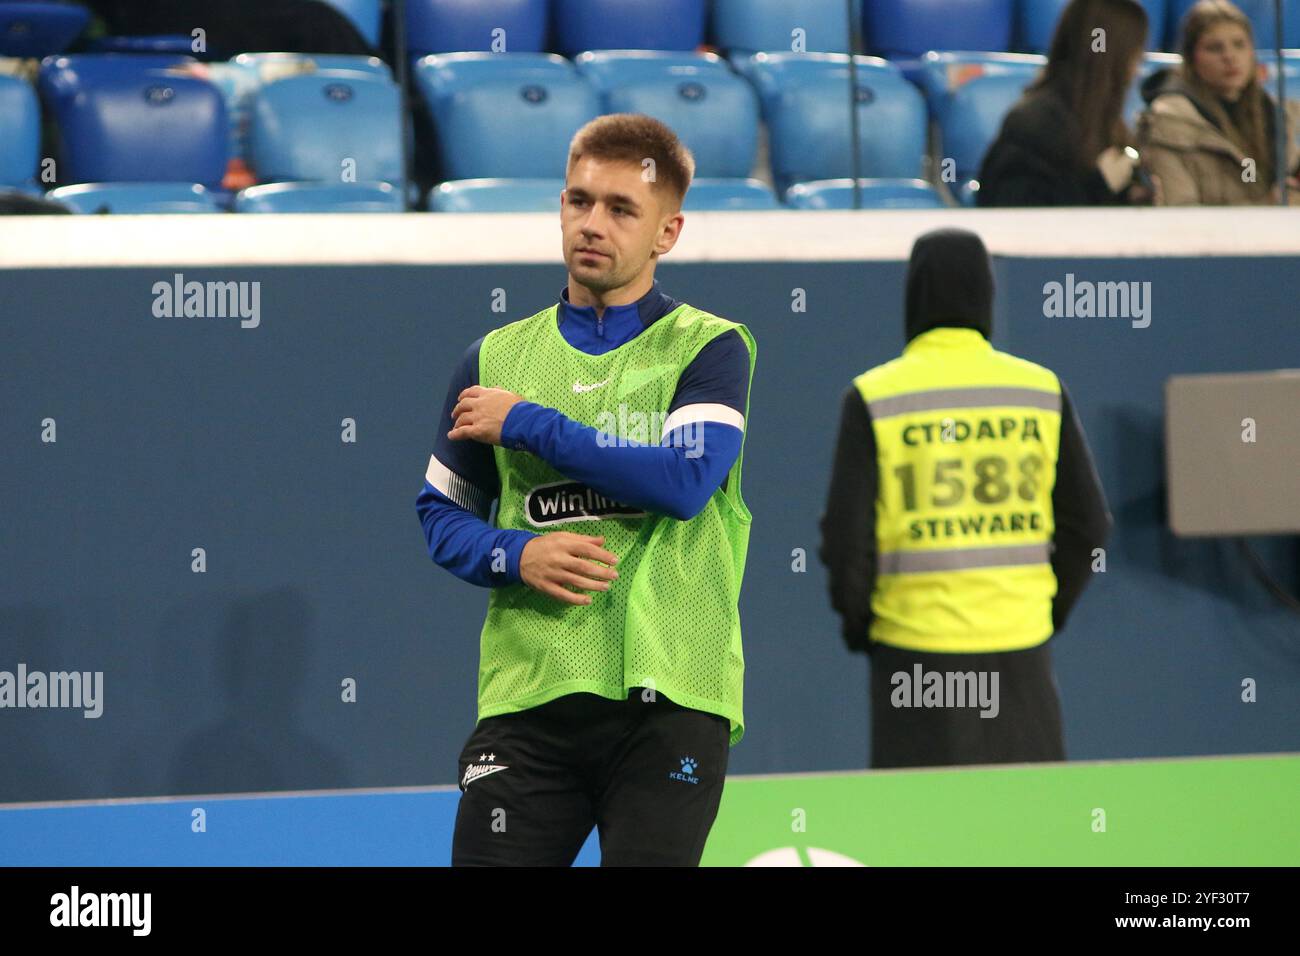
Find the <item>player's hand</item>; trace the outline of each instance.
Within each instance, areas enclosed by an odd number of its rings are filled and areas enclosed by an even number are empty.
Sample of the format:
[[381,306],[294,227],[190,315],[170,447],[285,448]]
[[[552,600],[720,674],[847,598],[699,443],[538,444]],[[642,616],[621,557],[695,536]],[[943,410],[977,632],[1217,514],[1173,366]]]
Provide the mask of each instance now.
[[500,445],[502,425],[511,407],[525,400],[523,396],[501,389],[475,385],[460,391],[458,400],[452,411],[453,427],[448,433],[448,438],[454,440],[470,439],[494,445]]
[[593,537],[566,532],[552,532],[535,537],[524,546],[520,561],[520,574],[523,582],[533,589],[569,604],[590,605],[594,597],[570,589],[606,591],[619,574],[610,565],[618,563],[619,557],[602,548],[605,536]]

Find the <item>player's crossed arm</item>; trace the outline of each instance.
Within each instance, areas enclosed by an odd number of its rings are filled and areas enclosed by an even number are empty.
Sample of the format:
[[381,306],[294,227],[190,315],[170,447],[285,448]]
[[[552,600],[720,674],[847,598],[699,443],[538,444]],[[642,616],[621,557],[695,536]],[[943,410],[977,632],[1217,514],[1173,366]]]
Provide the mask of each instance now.
[[450,440],[473,440],[492,445],[500,445],[503,424],[511,408],[518,403],[525,400],[523,396],[502,389],[473,385],[462,390],[457,396],[457,401],[451,412],[454,427],[446,434]]
[[[449,448],[500,445],[537,454],[563,474],[613,499],[683,521],[697,515],[725,479],[740,452],[751,359],[742,338],[735,332],[720,336],[704,348],[681,376],[659,446],[600,441],[598,431],[531,401],[511,417],[525,397],[507,390],[479,385],[466,374],[448,402],[446,442]],[[613,567],[619,558],[604,548],[604,538],[559,532],[531,536],[518,556],[518,577],[527,585],[564,603],[591,605],[593,597],[583,591],[606,591],[618,576]],[[684,428],[697,428],[701,440],[693,451],[673,433]],[[476,358],[465,367],[476,368]]]
[[701,511],[724,482],[742,448],[751,360],[746,343],[734,329],[710,341],[681,374],[657,445],[610,439],[610,437],[559,412],[502,389],[467,387],[458,394],[448,440],[473,439],[536,455],[562,474],[615,501],[678,520],[689,520]]

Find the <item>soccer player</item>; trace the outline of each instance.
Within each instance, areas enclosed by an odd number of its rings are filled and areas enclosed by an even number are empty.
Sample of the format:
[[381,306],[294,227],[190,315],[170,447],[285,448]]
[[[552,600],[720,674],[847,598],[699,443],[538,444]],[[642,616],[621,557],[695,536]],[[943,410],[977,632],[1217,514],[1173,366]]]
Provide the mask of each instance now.
[[[872,766],[877,768],[1065,760],[1062,722],[1049,645],[1091,579],[1096,550],[1104,545],[1112,523],[1084,433],[1064,385],[1051,370],[992,348],[993,277],[988,252],[978,235],[962,229],[938,229],[915,240],[906,283],[905,347],[901,357],[859,375],[845,393],[830,490],[821,523],[821,560],[828,566],[833,607],[840,615],[848,649],[871,655]],[[951,685],[953,700],[936,693]],[[971,679],[982,688],[977,702]]]
[[611,114],[587,123],[570,142],[560,227],[569,280],[556,305],[492,331],[469,346],[454,374],[417,506],[432,560],[464,580],[491,589],[481,638],[477,723],[459,757],[460,800],[453,839],[452,865],[570,865],[594,825],[599,830],[602,865],[697,865],[720,802],[729,751],[742,737],[742,656],[738,602],[752,518],[741,495],[742,447],[756,344],[747,328],[668,297],[653,276],[659,257],[673,249],[684,223],[681,206],[694,172],[694,158],[665,124],[641,114]]

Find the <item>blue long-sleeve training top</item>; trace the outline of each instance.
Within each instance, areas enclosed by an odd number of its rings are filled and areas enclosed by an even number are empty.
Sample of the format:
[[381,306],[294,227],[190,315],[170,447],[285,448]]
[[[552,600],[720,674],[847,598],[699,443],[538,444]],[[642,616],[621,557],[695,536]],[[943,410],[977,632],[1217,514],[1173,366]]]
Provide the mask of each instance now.
[[[508,413],[502,428],[502,446],[536,454],[565,476],[619,502],[679,520],[688,520],[700,512],[727,476],[741,449],[750,374],[749,351],[739,333],[733,329],[708,342],[681,374],[668,413],[661,445],[599,443],[597,430],[538,403],[519,401]],[[455,426],[451,414],[461,391],[478,383],[480,337],[465,351],[453,373],[423,485],[416,504],[432,560],[466,582],[487,587],[518,583],[520,555],[534,532],[496,527],[488,520],[501,488],[491,445],[473,440],[450,440],[446,434]],[[680,305],[654,282],[645,296],[631,304],[608,306],[598,318],[595,308],[570,305],[566,286],[561,292],[557,315],[558,327],[569,345],[596,356],[623,345]],[[672,440],[674,431],[698,421],[697,441]]]

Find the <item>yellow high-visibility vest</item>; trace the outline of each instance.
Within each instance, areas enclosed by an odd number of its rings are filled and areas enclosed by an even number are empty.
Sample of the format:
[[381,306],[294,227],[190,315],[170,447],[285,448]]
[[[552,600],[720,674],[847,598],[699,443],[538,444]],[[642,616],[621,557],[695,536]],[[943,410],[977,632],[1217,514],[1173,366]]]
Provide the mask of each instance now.
[[902,648],[950,653],[1016,650],[1038,645],[1052,635],[1052,600],[1058,587],[1049,560],[1054,525],[1051,499],[1059,450],[1061,385],[1050,369],[996,350],[977,330],[940,327],[912,338],[899,358],[865,372],[853,380],[869,409],[877,448],[879,489],[875,511],[879,564],[872,604],[871,640]]

